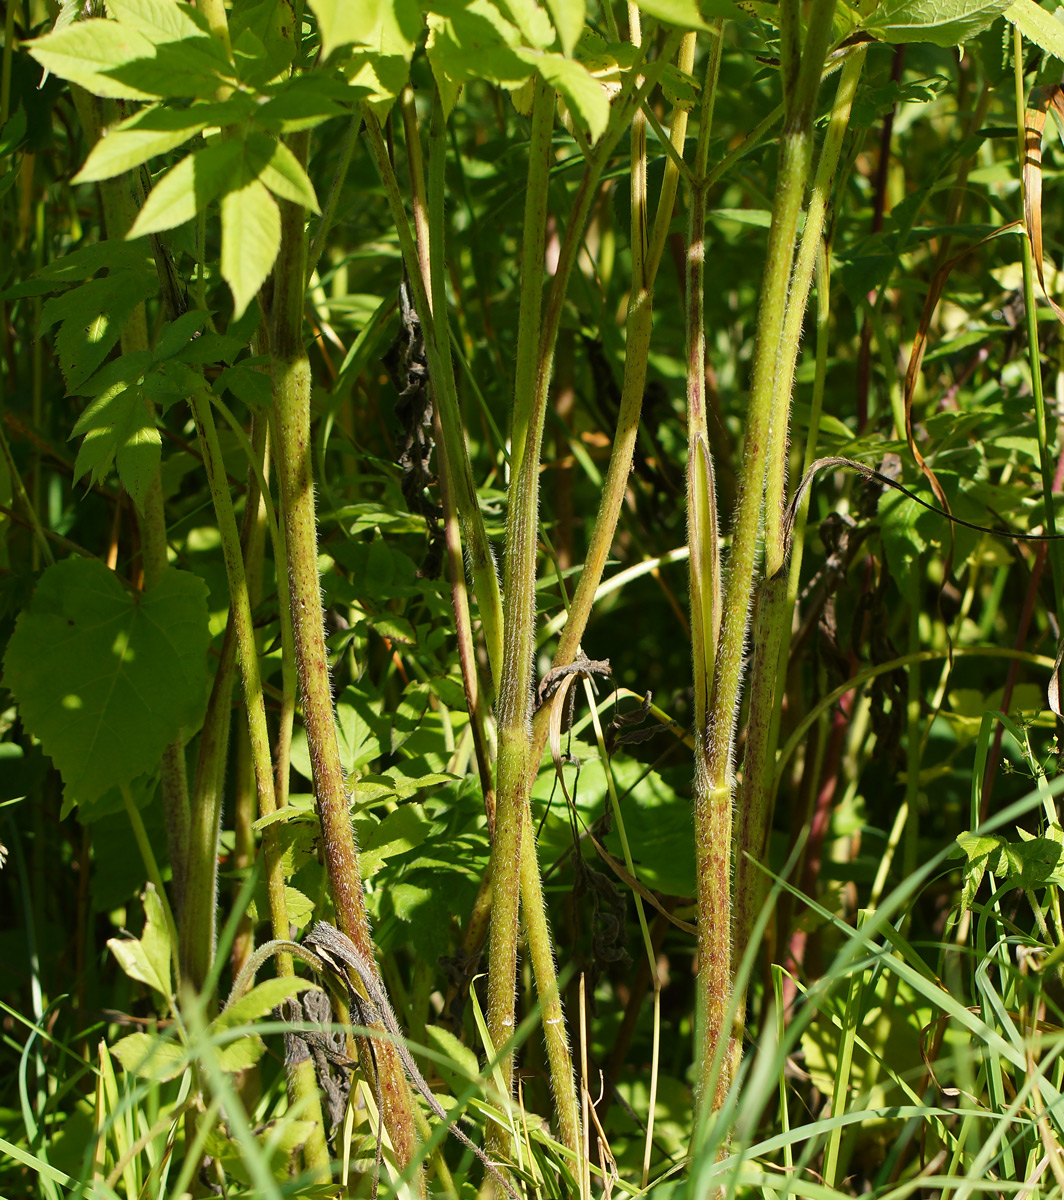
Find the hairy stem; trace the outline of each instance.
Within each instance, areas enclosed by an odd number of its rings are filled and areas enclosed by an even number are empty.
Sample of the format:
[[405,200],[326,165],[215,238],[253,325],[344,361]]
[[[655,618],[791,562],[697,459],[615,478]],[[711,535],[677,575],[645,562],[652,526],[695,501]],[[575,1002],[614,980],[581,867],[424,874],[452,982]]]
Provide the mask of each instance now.
[[748,617],[753,593],[758,534],[768,462],[766,451],[774,422],[786,423],[787,413],[777,410],[775,384],[800,212],[810,165],[813,116],[835,7],[834,0],[813,0],[802,56],[781,136],[780,163],[761,292],[754,366],[722,612],[721,636],[715,661],[710,710],[705,731],[705,755],[696,773],[695,838],[699,941],[699,963],[696,1030],[696,1085],[699,1116],[719,1109],[731,1085],[730,1057],[726,1052],[728,1011],[731,1001],[731,813],[733,786],[732,761]]
[[[766,580],[759,593],[754,659],[751,667],[748,730],[741,785],[736,806],[738,825],[736,832],[734,958],[741,962],[768,888],[761,866],[765,859],[772,812],[769,804],[770,764],[776,753],[782,694],[776,679],[785,668],[801,561],[802,540],[809,498],[805,498],[790,546],[785,545],[782,523],[787,467],[786,422],[782,416],[774,424],[769,438],[766,496]],[[823,235],[829,201],[853,102],[864,65],[867,47],[859,46],[842,68],[832,114],[820,153],[792,279],[781,340],[774,406],[779,414],[788,412],[801,331],[816,263],[824,261]],[[803,463],[803,475],[814,457],[820,409],[815,399]],[[745,998],[740,996],[736,1006],[735,1053],[741,1046],[745,1022]],[[818,293],[818,360],[827,347],[823,328],[828,313]],[[794,554],[786,586],[782,575],[789,551]],[[826,286],[826,278],[820,273],[820,291]]]
[[[305,284],[306,244],[303,208],[286,201],[281,203],[282,241],[275,268],[270,333],[271,372],[274,390],[277,468],[282,494],[294,650],[327,873],[339,927],[367,961],[373,961],[373,950],[333,711],[318,563],[310,420],[311,369],[302,344],[302,319]],[[383,1115],[400,1165],[404,1168],[416,1160],[418,1143],[409,1090],[397,1050],[383,1041],[371,1052],[364,1042],[360,1051],[367,1077],[372,1078],[374,1056],[380,1084]],[[294,135],[289,146],[303,162],[307,152],[307,136]],[[417,1194],[424,1195],[423,1172],[415,1175]]]

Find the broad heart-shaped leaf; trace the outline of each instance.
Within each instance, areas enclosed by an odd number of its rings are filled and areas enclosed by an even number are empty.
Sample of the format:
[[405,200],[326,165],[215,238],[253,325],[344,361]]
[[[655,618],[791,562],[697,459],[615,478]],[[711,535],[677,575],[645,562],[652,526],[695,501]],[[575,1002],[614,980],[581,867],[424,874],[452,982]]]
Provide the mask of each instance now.
[[545,81],[563,95],[571,113],[575,115],[590,134],[593,141],[597,140],[606,129],[609,119],[610,104],[608,94],[602,85],[581,63],[554,53],[538,53],[522,49],[519,54],[524,61],[535,68]]
[[4,658],[5,682],[17,701],[23,723],[57,764],[71,798],[88,800],[153,768],[167,745],[184,729],[195,730],[203,717],[207,676],[206,656],[210,638],[204,582],[191,574],[170,567],[150,592],[130,594],[104,564],[95,559],[67,559],[45,570],[31,601],[18,618]]
[[584,28],[586,16],[586,8],[584,0],[546,0],[546,4],[558,36],[562,49],[566,56],[572,56],[574,50]]
[[137,273],[117,271],[107,276],[89,281],[47,301],[41,310],[40,333],[59,321],[61,326],[55,342],[68,391],[74,394],[101,366],[119,338],[123,327],[136,306],[156,289],[158,282]]
[[231,289],[234,300],[234,318],[239,318],[254,298],[272,268],[280,246],[281,233],[279,208],[263,183],[255,178],[244,186],[225,195],[222,202],[222,239],[221,262],[222,274]]
[[927,42],[944,47],[952,47],[975,37],[989,27],[1009,6],[1008,0],[886,0],[863,23],[864,30],[875,38],[891,43]]
[[145,929],[140,939],[109,939],[107,944],[127,976],[145,984],[166,998],[170,997],[171,981],[170,967],[172,946],[161,901],[153,885],[149,882],[143,896],[146,918]]
[[1049,12],[1033,0],[1014,0],[1005,11],[1005,18],[1014,25],[1027,40],[1032,41],[1046,51],[1059,59],[1064,60],[1064,26]]

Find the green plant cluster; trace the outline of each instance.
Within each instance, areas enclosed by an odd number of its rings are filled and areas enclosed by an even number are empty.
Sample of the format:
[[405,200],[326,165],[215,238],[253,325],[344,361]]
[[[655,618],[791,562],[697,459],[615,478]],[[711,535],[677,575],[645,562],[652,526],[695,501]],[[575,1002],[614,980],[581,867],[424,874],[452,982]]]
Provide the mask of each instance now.
[[0,1195],[15,1197],[640,1196],[1064,1197],[1064,825],[1059,814],[1064,352],[1059,223],[1064,12],[1029,0],[595,0],[25,0],[3,6],[0,123]]

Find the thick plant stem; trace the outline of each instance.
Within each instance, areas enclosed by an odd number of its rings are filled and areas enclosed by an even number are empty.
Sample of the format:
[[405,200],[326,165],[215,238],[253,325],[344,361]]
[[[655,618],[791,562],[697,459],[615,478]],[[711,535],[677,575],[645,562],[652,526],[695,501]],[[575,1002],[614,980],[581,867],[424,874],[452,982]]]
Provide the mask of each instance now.
[[539,347],[548,201],[549,172],[554,115],[554,94],[542,77],[536,80],[532,107],[529,167],[526,187],[520,277],[520,298],[511,443],[511,456],[514,463],[522,462],[536,380],[537,354]]
[[[233,866],[238,872],[250,867],[255,857],[255,835],[253,826],[257,813],[257,798],[251,742],[248,730],[241,728],[238,735],[236,754],[236,791],[233,816],[234,838]],[[267,524],[265,499],[261,494],[256,470],[249,463],[248,482],[241,536],[252,612],[261,599]],[[243,914],[234,941],[231,957],[234,977],[238,975],[254,948],[254,927],[248,914]],[[265,476],[269,470],[266,455],[268,421],[262,413],[253,417],[251,445]],[[261,652],[261,634],[256,631],[256,651]]]
[[[580,646],[611,549],[622,504],[628,486],[644,394],[652,317],[652,287],[668,235],[680,176],[672,158],[666,160],[659,200],[645,262],[646,292],[633,292],[629,304],[625,348],[625,369],[618,420],[599,507],[585,559],[552,662],[554,667],[571,665]],[[530,770],[538,771],[548,736],[549,710],[543,707],[534,716]],[[674,112],[669,139],[682,154],[688,121],[687,113],[680,109]],[[677,59],[680,69],[690,73],[694,61],[695,35],[689,34],[682,40]]]
[[786,422],[786,413],[777,410],[775,382],[800,213],[809,169],[814,109],[834,12],[834,0],[815,0],[810,12],[804,48],[781,137],[780,162],[760,304],[752,384],[723,606],[722,625],[706,728],[704,758],[696,766],[695,839],[699,942],[699,965],[696,1029],[696,1093],[700,1118],[721,1107],[731,1082],[727,1016],[731,1002],[732,761],[748,616],[753,593],[758,533],[767,468],[766,451],[773,422]]
[[[736,806],[734,961],[741,961],[767,892],[766,878],[759,866],[764,862],[771,823],[771,766],[777,746],[782,693],[777,681],[785,669],[800,567],[807,498],[803,502],[791,547],[786,545],[781,522],[786,481],[786,423],[782,417],[775,422],[769,438],[766,496],[766,578],[759,593],[753,663],[751,667],[748,730],[741,785]],[[866,47],[858,46],[843,67],[831,117],[821,150],[793,275],[780,346],[775,405],[777,413],[788,411],[802,326],[816,263],[824,261],[823,234],[829,201],[852,106],[866,57]],[[804,474],[814,457],[820,407],[816,398],[802,464]],[[745,1025],[745,998],[738,998],[733,1051],[739,1053]],[[818,294],[818,358],[827,350],[823,325],[828,313]],[[781,581],[789,552],[793,555],[786,585]],[[821,272],[818,293],[826,288],[826,276]]]
[[[282,242],[274,272],[273,305],[270,321],[271,373],[274,387],[277,471],[283,497],[284,525],[294,649],[326,865],[338,926],[368,962],[374,957],[333,711],[318,565],[310,422],[311,370],[302,342],[306,244],[303,209],[287,201],[282,203]],[[401,1169],[416,1161],[418,1142],[409,1089],[398,1053],[387,1040],[379,1040],[371,1053],[363,1040],[361,1051],[366,1078],[373,1078],[374,1059],[381,1091],[382,1113]],[[306,135],[296,135],[291,142],[292,151],[305,161],[307,146]],[[424,1176],[419,1169],[414,1185],[419,1195],[424,1195]]]
[[823,235],[827,211],[842,146],[867,53],[867,46],[860,45],[847,58],[841,72],[832,113],[821,149],[806,215],[806,219],[791,281],[777,364],[774,407],[780,418],[772,422],[767,447],[767,477],[765,499],[765,575],[771,577],[782,569],[787,553],[782,525],[785,502],[789,405],[802,329],[817,256]]
[[[229,586],[231,613],[241,671],[253,768],[260,812],[265,816],[276,811],[273,770],[255,631],[244,560],[221,449],[208,396],[205,391],[191,397],[190,402],[204,453],[204,464],[218,522]],[[315,1122],[314,1131],[303,1148],[306,1165],[320,1176],[328,1177],[329,1162],[316,1079],[304,1069],[289,1077],[293,1097],[307,1104],[307,1118]],[[264,830],[263,843],[267,869],[267,884],[274,937],[287,940],[289,933],[283,862],[276,841],[276,831],[272,826]],[[189,930],[192,978],[198,987],[209,968],[214,949],[214,879],[210,879],[210,919],[206,929]],[[295,973],[290,955],[278,955],[277,974],[287,977]],[[219,776],[224,763],[224,752],[219,754]],[[217,861],[212,847],[211,866]]]

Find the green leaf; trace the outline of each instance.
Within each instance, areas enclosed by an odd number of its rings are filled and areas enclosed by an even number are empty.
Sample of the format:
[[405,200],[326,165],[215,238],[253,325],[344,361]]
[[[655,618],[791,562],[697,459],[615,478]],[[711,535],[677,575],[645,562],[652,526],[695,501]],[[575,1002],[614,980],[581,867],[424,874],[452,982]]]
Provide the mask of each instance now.
[[158,470],[161,456],[161,438],[153,416],[145,402],[141,374],[152,360],[148,351],[124,356],[107,365],[85,385],[85,389],[97,392],[96,397],[78,419],[71,436],[85,435],[75,467],[75,479],[90,473],[94,484],[103,481],[116,459],[120,478],[142,512],[148,489]]
[[637,0],[638,6],[641,10],[663,22],[687,30],[704,30],[708,28],[705,18],[735,18],[743,15],[740,9],[729,0]]
[[165,998],[169,998],[171,993],[170,967],[172,947],[161,900],[153,885],[148,883],[143,896],[146,918],[145,929],[140,939],[109,939],[107,944],[127,976],[148,986]]
[[386,745],[381,745],[387,737],[388,722],[381,714],[381,702],[362,692],[354,685],[349,685],[340,695],[336,707],[338,729],[344,766],[348,773],[360,772],[366,765],[386,752]]
[[186,109],[153,106],[128,118],[105,133],[92,149],[82,169],[72,182],[81,183],[111,178],[175,148],[208,127],[234,124],[246,118],[255,107],[251,98],[242,93],[235,93],[233,97],[223,103],[198,104]]
[[137,305],[156,289],[157,281],[121,270],[107,276],[89,281],[47,301],[41,309],[40,329],[42,333],[58,321],[62,324],[54,342],[69,393],[77,394],[82,386],[101,366],[119,339],[123,327]]
[[864,30],[874,37],[890,43],[927,42],[944,47],[952,47],[973,38],[986,29],[1009,7],[1008,0],[886,0],[864,23]]
[[555,32],[547,13],[533,0],[498,0],[498,5],[509,21],[518,28],[525,46],[538,50],[547,50],[555,40]]
[[610,107],[608,94],[602,84],[579,62],[557,54],[541,53],[523,50],[518,53],[524,61],[535,68],[545,81],[562,94],[570,110],[591,135],[592,142],[596,140],[604,133],[608,123]]
[[428,706],[430,691],[428,684],[418,680],[413,680],[405,687],[392,721],[390,750],[393,754],[403,745],[419,726]]
[[[258,170],[257,177],[274,195],[309,209],[316,214],[321,214],[313,186],[300,162],[284,143],[265,134],[255,134],[248,138],[249,153],[254,141],[259,151],[265,153],[266,163]],[[261,138],[261,145],[256,141]]]
[[401,18],[395,0],[310,0],[310,6],[318,21],[322,44],[322,55],[327,58],[338,46],[355,45],[384,49],[379,35],[381,30],[397,24]]
[[211,1024],[210,1029],[215,1033],[233,1029],[269,1015],[281,1002],[314,986],[309,980],[292,977],[275,977],[258,984],[234,1003]]
[[1004,11],[1005,18],[1017,28],[1024,38],[1035,43],[1048,53],[1059,59],[1064,61],[1064,26],[1050,13],[1033,0],[1015,0]]
[[238,139],[224,139],[213,143],[187,156],[167,173],[152,189],[127,235],[132,238],[169,229],[192,219],[214,199],[238,185],[243,167],[244,146]]
[[211,38],[209,26],[203,15],[191,5],[174,0],[106,0],[108,12],[124,27],[133,29],[147,38],[155,45],[163,45],[175,42],[185,42]]
[[530,76],[530,68],[517,52],[521,45],[521,37],[517,28],[504,18],[498,8],[488,0],[472,0],[468,4],[458,0],[435,0],[432,11],[427,14],[429,36],[426,49],[435,76],[456,96],[456,86],[474,79],[482,79],[505,87],[516,88]]
[[279,250],[281,237],[280,210],[262,182],[253,180],[242,187],[226,194],[222,202],[222,242],[221,263],[222,275],[230,286],[234,299],[234,318],[239,318],[246,310],[271,270]]
[[150,40],[132,29],[123,27],[116,22],[102,19],[90,19],[69,26],[58,32],[48,34],[29,43],[27,48],[40,65],[59,77],[80,85],[95,95],[109,98],[138,100],[151,99],[156,94],[115,78],[109,73],[135,61],[155,58],[155,50]]
[[409,67],[414,51],[422,36],[423,18],[416,0],[391,0],[380,4],[375,23],[365,27],[362,44],[372,48],[363,50],[356,48],[345,67],[345,74],[352,88],[361,90],[368,94],[368,101],[379,117],[383,118],[409,77]]
[[202,309],[191,309],[166,325],[157,340],[154,351],[154,358],[158,363],[178,355],[202,331],[209,321],[211,314]]
[[408,803],[387,814],[366,841],[359,858],[364,879],[374,874],[388,858],[414,849],[422,844],[430,831],[432,823],[419,805]]
[[45,570],[29,605],[19,616],[4,658],[5,682],[19,704],[22,721],[56,763],[72,798],[89,800],[154,768],[167,745],[184,729],[195,730],[202,719],[207,681],[206,656],[210,638],[206,604],[206,585],[192,574],[169,568],[151,592],[130,594],[102,562],[90,559],[68,559]]
[[294,76],[285,88],[259,106],[255,114],[255,124],[274,133],[286,133],[312,128],[333,117],[350,115],[344,104],[352,100],[350,89],[340,83],[338,93],[334,94],[332,80],[322,80],[315,77]]
[[101,97],[141,100],[162,97],[201,97],[211,94],[222,82],[232,77],[232,68],[218,39],[211,36],[201,16],[192,6],[172,0],[125,0],[117,6],[110,6],[119,20],[90,19],[69,25],[29,44],[30,53],[47,69]]
[[126,1071],[151,1080],[162,1081],[173,1079],[181,1075],[187,1065],[187,1052],[179,1043],[159,1035],[137,1032],[120,1039],[109,1051],[118,1060]]
[[251,409],[265,409],[273,402],[271,375],[246,361],[222,371],[215,383],[216,394],[225,388]]
[[571,57],[584,28],[586,17],[585,0],[546,0],[546,4],[559,39],[564,54]]

